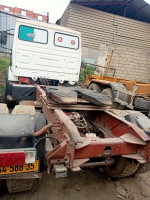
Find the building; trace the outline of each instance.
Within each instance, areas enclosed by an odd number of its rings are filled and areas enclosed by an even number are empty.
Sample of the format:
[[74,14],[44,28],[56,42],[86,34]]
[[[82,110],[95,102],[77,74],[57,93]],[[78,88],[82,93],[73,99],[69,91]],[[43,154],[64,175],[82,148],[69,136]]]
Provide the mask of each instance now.
[[36,13],[35,13],[32,11],[19,8],[15,7],[10,7],[2,5],[0,5],[0,32],[2,31],[6,31],[8,32],[8,36],[7,45],[3,46],[0,46],[0,57],[3,56],[9,56],[11,53],[11,51],[13,43],[13,38],[15,26],[16,19],[18,18],[22,18],[36,20],[46,22],[48,22],[48,12],[47,15],[43,15]]
[[82,35],[82,60],[88,63],[93,63],[106,68],[110,55],[113,50],[113,54],[111,63],[111,67],[116,69],[115,77],[119,77],[141,81],[150,81],[150,5],[142,0],[109,0],[105,1],[99,0],[72,0],[60,20],[57,21],[58,24],[65,26],[72,29],[80,31]]

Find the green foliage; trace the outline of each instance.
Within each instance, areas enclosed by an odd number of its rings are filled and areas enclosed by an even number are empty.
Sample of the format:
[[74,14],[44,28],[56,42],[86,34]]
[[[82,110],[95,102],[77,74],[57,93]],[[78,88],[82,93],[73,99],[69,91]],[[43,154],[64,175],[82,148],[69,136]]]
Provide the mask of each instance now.
[[0,72],[3,72],[4,73],[7,68],[8,66],[9,68],[10,62],[10,58],[5,57],[1,57],[3,58],[0,58]]
[[3,96],[5,91],[5,89],[4,85],[0,84],[0,96]]
[[0,103],[2,98],[3,98],[5,91],[5,72],[8,67],[9,67],[10,63],[10,58],[6,57],[1,57],[0,60]]
[[85,83],[86,79],[86,75],[88,74],[93,75],[96,69],[96,67],[92,65],[87,64],[89,65],[85,64],[87,63],[82,62],[81,65],[80,75],[79,78],[79,82]]

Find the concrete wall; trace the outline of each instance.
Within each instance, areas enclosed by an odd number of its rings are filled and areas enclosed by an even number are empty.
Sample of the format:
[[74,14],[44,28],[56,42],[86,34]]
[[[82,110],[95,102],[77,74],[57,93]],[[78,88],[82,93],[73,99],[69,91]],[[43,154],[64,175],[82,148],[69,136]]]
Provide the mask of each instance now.
[[[134,48],[119,45],[105,44],[100,44],[99,50],[85,47],[82,47],[82,57],[86,62],[86,59],[91,59],[94,63],[103,67],[106,67],[112,50],[114,51],[110,67],[116,69],[115,77],[125,78],[127,79],[139,81],[145,81],[150,82],[150,50],[145,50]],[[97,72],[100,74],[104,72],[104,68],[98,67],[97,68]],[[112,76],[113,72],[110,69],[108,75]]]

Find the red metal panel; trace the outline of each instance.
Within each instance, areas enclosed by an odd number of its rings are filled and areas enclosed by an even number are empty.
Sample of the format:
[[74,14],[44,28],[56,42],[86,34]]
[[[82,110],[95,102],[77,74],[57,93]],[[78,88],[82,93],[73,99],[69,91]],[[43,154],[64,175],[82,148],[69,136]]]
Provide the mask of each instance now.
[[[110,138],[106,139],[99,139],[98,141],[94,142],[93,141],[90,145],[80,149],[76,149],[75,152],[75,159],[88,158],[101,157],[117,155],[123,155],[136,153],[137,147],[137,145],[126,143],[122,140],[118,138]],[[108,147],[112,150],[105,150],[106,147]]]
[[123,119],[118,116],[113,114],[113,113],[106,111],[107,112],[103,112],[99,113],[97,117],[95,122],[100,126],[107,132],[111,134],[114,137],[119,137],[123,135],[124,134],[129,133],[135,136],[144,140],[145,141],[149,141],[150,139],[150,137],[141,129],[135,125]]

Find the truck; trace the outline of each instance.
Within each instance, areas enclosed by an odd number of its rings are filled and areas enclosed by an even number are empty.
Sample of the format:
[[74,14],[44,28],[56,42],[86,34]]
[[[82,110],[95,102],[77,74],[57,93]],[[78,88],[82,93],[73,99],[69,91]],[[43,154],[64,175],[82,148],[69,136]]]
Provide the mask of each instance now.
[[90,74],[86,76],[86,85],[89,89],[94,90],[103,94],[110,96],[112,101],[112,108],[124,109],[125,107],[131,109],[138,110],[144,113],[150,118],[150,84],[149,82],[135,81],[121,78],[106,76],[90,75]]
[[[70,170],[74,172],[88,168],[99,168],[107,174],[108,176],[118,178],[130,176],[137,173],[144,173],[150,170],[150,136],[149,125],[150,120],[144,115],[137,111],[121,110],[111,109],[111,98],[103,94],[86,89],[80,88],[77,83],[80,71],[81,55],[81,33],[59,26],[30,20],[18,19],[16,23],[12,56],[12,64],[8,69],[6,73],[6,103],[0,104],[0,180],[5,181],[9,192],[13,193],[30,190],[33,186],[42,176],[43,171],[46,169],[48,174],[54,172],[57,178],[67,176],[67,171]],[[7,40],[7,32],[1,34],[0,42],[4,46]],[[12,101],[16,105],[12,108],[8,107]]]

